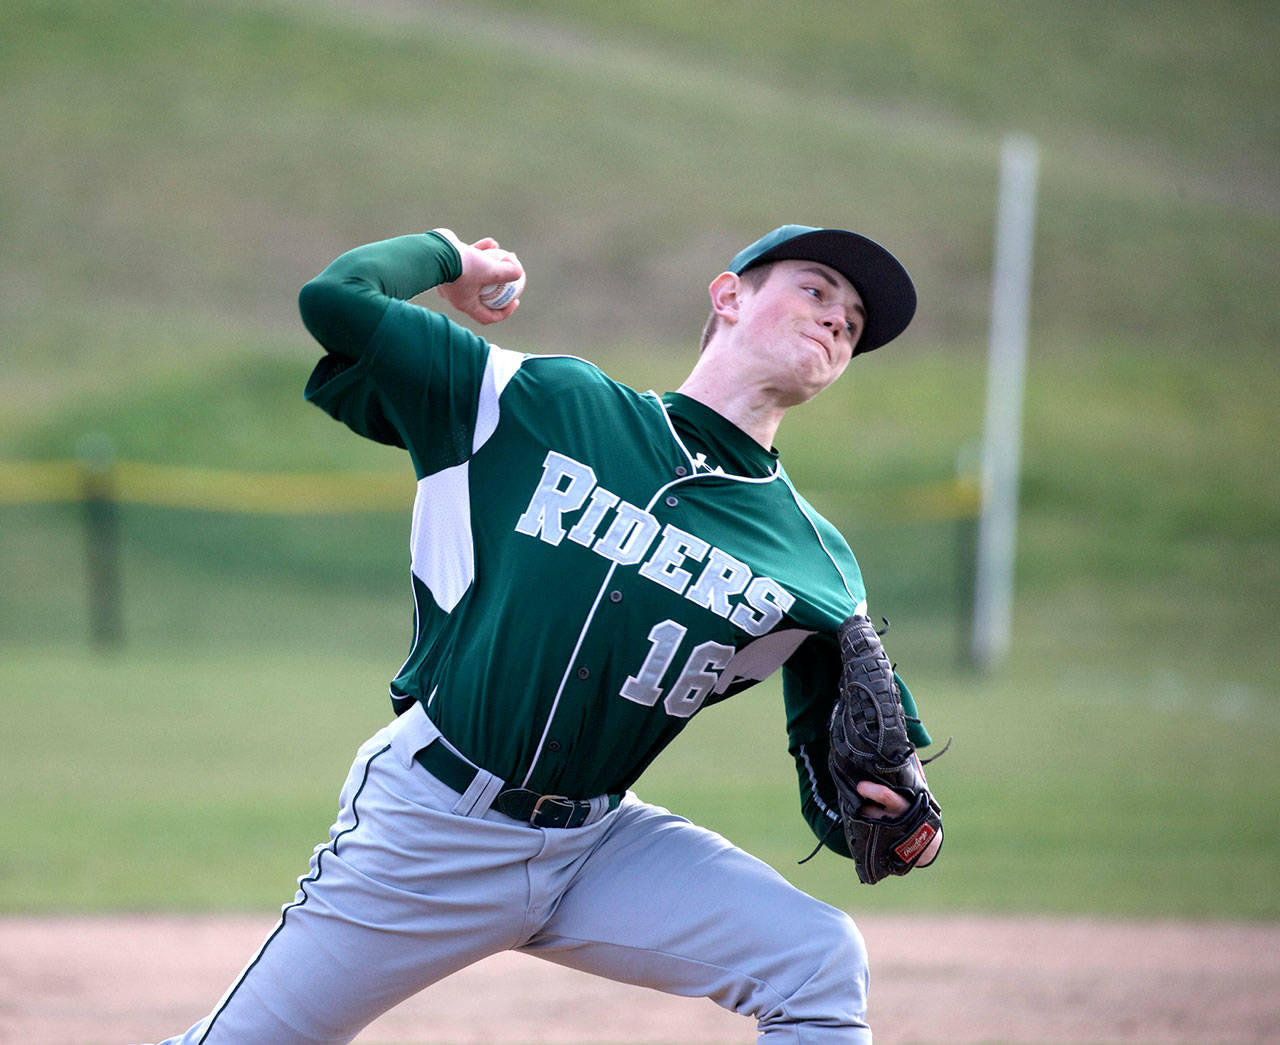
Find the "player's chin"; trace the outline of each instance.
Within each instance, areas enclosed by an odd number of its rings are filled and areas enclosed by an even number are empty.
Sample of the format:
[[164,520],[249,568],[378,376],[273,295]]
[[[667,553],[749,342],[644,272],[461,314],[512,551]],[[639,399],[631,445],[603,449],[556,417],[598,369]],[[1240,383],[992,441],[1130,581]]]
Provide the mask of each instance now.
[[805,380],[796,384],[793,405],[809,402],[832,385],[842,374],[845,367],[832,367],[828,366],[819,368],[807,375]]
[[788,408],[809,402],[833,383],[843,371],[844,365],[834,365],[825,357],[816,352],[806,351],[779,358],[779,364],[772,385],[774,400],[778,405]]

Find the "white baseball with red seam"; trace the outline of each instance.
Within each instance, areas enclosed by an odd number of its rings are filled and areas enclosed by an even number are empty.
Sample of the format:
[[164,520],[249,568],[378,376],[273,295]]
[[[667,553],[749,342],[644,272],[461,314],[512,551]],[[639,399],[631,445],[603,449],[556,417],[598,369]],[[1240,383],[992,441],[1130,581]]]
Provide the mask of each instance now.
[[[525,287],[526,279],[523,270],[515,281],[491,284],[482,286],[479,297],[480,302],[491,309],[501,310],[518,297]],[[497,248],[490,248],[485,252],[503,261],[514,256],[510,252]]]

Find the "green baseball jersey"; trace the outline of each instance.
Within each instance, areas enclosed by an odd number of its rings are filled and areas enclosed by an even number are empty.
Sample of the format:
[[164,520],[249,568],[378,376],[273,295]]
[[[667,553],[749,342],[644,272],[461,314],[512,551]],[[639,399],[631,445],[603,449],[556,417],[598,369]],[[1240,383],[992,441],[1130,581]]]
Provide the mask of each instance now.
[[[819,835],[828,832],[834,795],[826,769],[827,725],[840,669],[834,633],[842,620],[867,606],[859,567],[844,538],[795,490],[777,456],[707,406],[677,393],[638,393],[575,356],[525,355],[498,346],[407,299],[460,275],[460,260],[452,244],[432,233],[371,244],[345,254],[301,291],[303,320],[328,351],[311,376],[306,397],[362,436],[407,449],[418,478],[409,545],[414,619],[410,652],[390,686],[397,712],[418,700],[458,751],[514,786],[578,798],[626,790],[699,709],[730,697],[782,669],[790,750],[796,759],[804,816]],[[923,728],[913,724],[917,744],[929,743]],[[913,699],[903,686],[908,715],[915,715]],[[843,853],[840,831],[827,844]]]

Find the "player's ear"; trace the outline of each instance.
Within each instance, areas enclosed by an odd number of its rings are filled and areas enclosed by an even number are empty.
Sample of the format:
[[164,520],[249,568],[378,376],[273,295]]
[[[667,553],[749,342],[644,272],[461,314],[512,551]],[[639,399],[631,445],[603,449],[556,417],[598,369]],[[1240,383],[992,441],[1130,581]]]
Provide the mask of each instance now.
[[718,317],[732,323],[737,321],[741,304],[742,282],[736,274],[726,271],[717,276],[711,283],[708,289],[713,313]]

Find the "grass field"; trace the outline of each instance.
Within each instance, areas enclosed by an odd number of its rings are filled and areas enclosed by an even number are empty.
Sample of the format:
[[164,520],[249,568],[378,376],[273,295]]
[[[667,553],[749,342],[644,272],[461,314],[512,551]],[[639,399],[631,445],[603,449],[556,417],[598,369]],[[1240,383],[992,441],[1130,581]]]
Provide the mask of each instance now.
[[[677,384],[704,312],[702,286],[740,245],[782,220],[851,225],[891,242],[918,279],[922,311],[904,342],[870,357],[781,431],[780,448],[795,480],[849,534],[898,659],[936,735],[957,740],[930,775],[947,805],[948,849],[937,871],[880,890],[852,890],[850,868],[830,856],[796,867],[812,844],[800,819],[773,685],[702,714],[642,782],[642,793],[720,829],[825,899],[877,909],[1026,910],[1274,918],[1280,915],[1279,737],[1280,463],[1274,440],[1280,343],[1277,22],[1262,4],[1057,4],[1033,0],[1013,13],[965,0],[923,19],[912,4],[763,17],[764,4],[431,3],[192,0],[183,3],[16,0],[0,42],[0,339],[0,458],[66,459],[87,432],[107,433],[125,459],[259,471],[397,468],[396,454],[349,440],[299,396],[313,352],[295,318],[296,287],[342,250],[364,240],[441,224],[515,245],[532,273],[525,304],[498,339],[512,347],[577,351],[643,388]],[[0,697],[5,713],[0,911],[258,908],[283,901],[327,827],[350,754],[386,714],[385,685],[407,637],[404,519],[394,514],[308,518],[124,509],[126,648],[111,656],[87,649],[80,520],[75,506],[0,507]],[[959,624],[953,524],[900,519],[899,486],[950,479],[980,439],[996,154],[1006,130],[1036,134],[1042,159],[1013,654],[999,673],[979,678],[956,663]]]
[[[880,608],[895,620],[889,646],[920,698],[934,733],[957,741],[931,776],[948,803],[947,861],[908,888],[851,892],[848,867],[830,856],[796,867],[812,843],[796,812],[792,768],[785,753],[779,694],[772,684],[701,715],[641,783],[643,794],[718,828],[828,900],[870,906],[1275,917],[1280,876],[1280,829],[1266,812],[1280,797],[1280,770],[1264,753],[1280,738],[1280,706],[1271,674],[1276,604],[1275,517],[1263,406],[1224,425],[1198,409],[1201,379],[1172,365],[1138,365],[1113,356],[1098,373],[1044,367],[1032,382],[1014,655],[995,677],[978,677],[956,667],[955,610],[949,577],[949,530],[933,530],[931,545],[867,527],[862,561]],[[126,650],[109,656],[86,650],[79,520],[68,508],[7,509],[0,598],[11,635],[0,664],[9,728],[0,781],[10,794],[8,834],[17,841],[0,863],[0,894],[7,909],[249,908],[286,898],[310,847],[323,837],[343,770],[358,741],[386,716],[385,679],[404,653],[403,517],[291,518],[126,510]],[[921,423],[899,422],[894,395],[914,361],[881,361],[885,414],[863,444],[876,464],[838,486],[827,454],[806,456],[798,439],[793,471],[816,487],[825,510],[856,531],[869,514],[859,495],[899,471],[925,476],[933,446],[957,439],[973,412],[921,410]],[[134,455],[202,461],[211,450],[172,432],[150,446],[154,426],[131,421],[180,409],[157,396],[92,416]],[[1242,364],[1216,370],[1217,396],[1245,405],[1262,372]],[[1135,398],[1153,421],[1140,445],[1122,437]],[[965,378],[935,359],[922,401]],[[220,403],[250,400],[274,388],[280,367],[256,375],[263,387],[214,397]],[[814,403],[811,437],[849,403]],[[292,391],[280,389],[280,416],[294,417]],[[52,424],[40,437],[55,442],[72,431]],[[276,426],[277,412],[246,413]],[[350,532],[369,542],[351,553]],[[302,450],[293,465],[316,463]]]
[[[1241,736],[1264,751],[1280,740],[1280,714],[1256,691],[1223,689],[1206,701],[1179,676],[1074,674],[1065,658],[1053,667],[1021,664],[992,681],[917,673],[914,683],[932,698],[930,720],[937,731],[956,733],[955,746],[930,774],[948,809],[946,857],[930,875],[875,890],[856,888],[846,862],[827,855],[797,867],[813,843],[795,809],[793,770],[783,748],[780,695],[770,684],[699,717],[638,786],[643,796],[698,819],[767,859],[798,884],[833,903],[865,910],[1042,911],[1123,915],[1276,917],[1280,854],[1270,810],[1280,795],[1272,761],[1240,756]],[[5,852],[0,865],[5,910],[58,913],[110,910],[265,910],[288,899],[312,846],[324,839],[342,778],[359,739],[382,723],[385,662],[344,654],[290,656],[264,651],[179,656],[152,651],[107,659],[58,648],[6,653],[1,677],[7,697]]]

